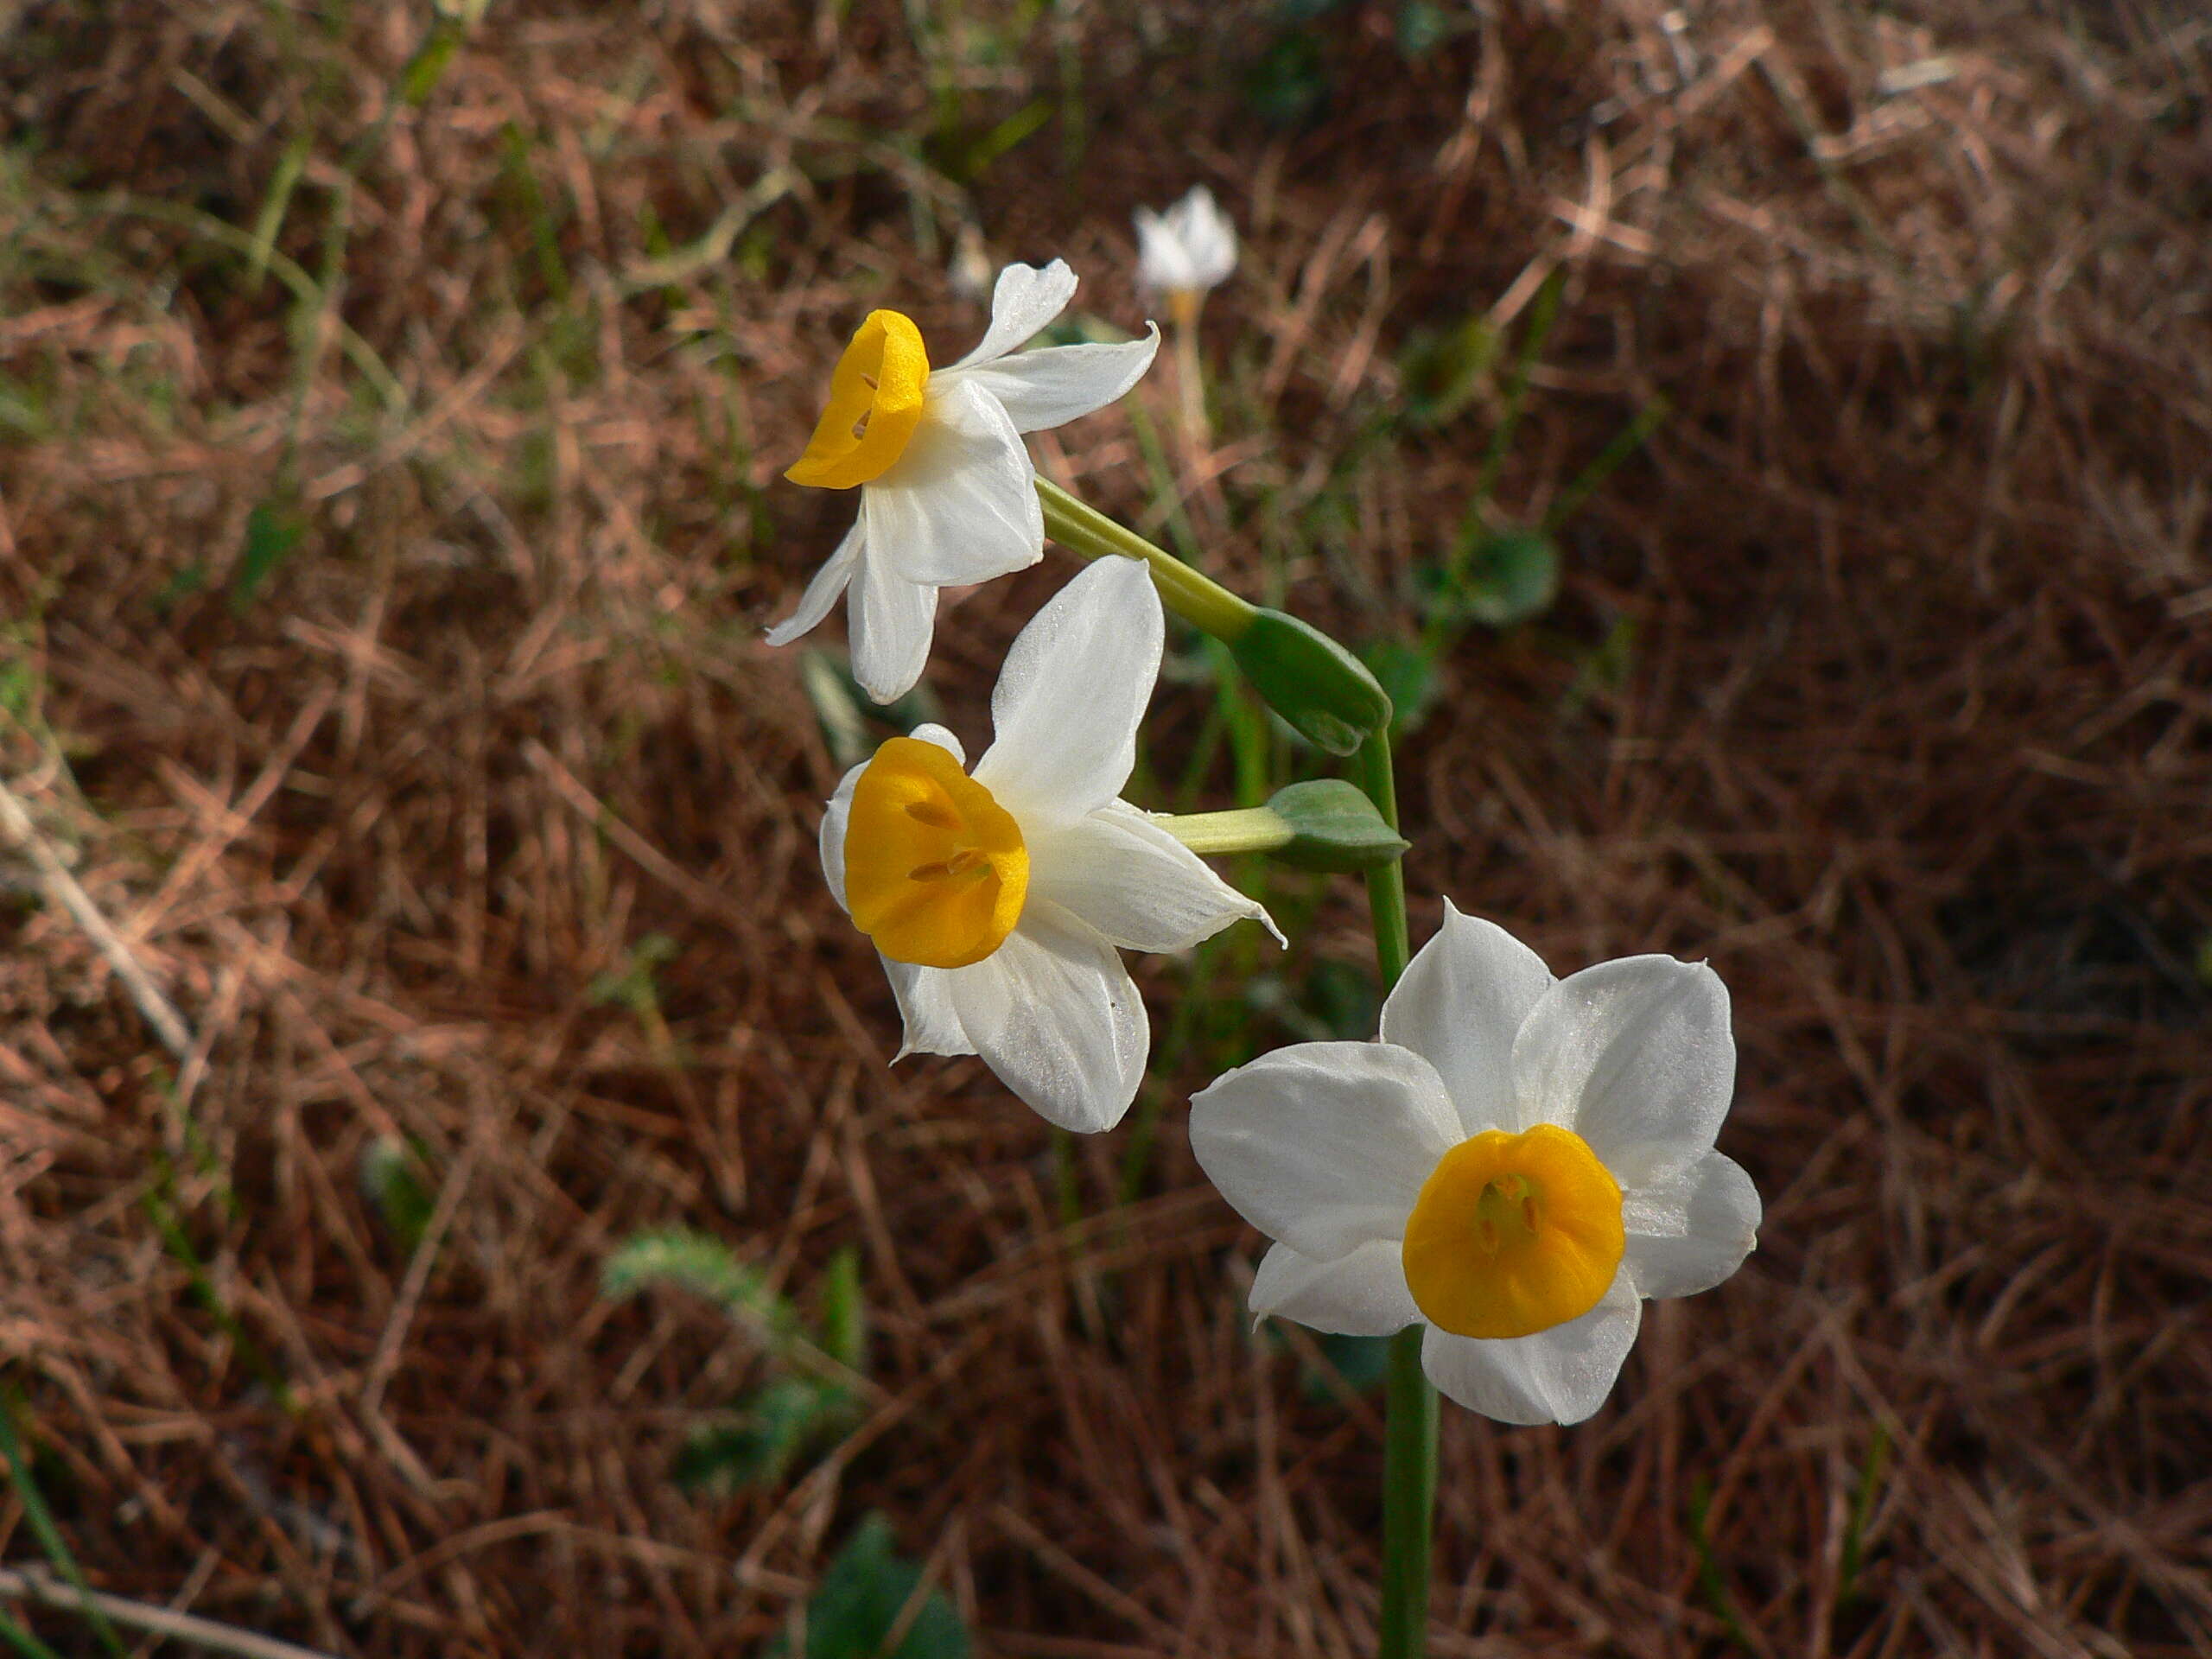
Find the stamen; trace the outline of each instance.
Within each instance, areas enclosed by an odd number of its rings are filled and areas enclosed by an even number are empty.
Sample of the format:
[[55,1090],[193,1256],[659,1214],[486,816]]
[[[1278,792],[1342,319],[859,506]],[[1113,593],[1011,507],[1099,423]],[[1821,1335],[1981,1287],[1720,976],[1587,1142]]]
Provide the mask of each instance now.
[[957,812],[947,804],[936,798],[926,798],[908,803],[904,810],[909,817],[930,827],[945,830],[956,830],[961,828],[961,820]]
[[1538,1230],[1538,1211],[1534,1196],[1523,1198],[1522,1212],[1524,1227],[1532,1237]]

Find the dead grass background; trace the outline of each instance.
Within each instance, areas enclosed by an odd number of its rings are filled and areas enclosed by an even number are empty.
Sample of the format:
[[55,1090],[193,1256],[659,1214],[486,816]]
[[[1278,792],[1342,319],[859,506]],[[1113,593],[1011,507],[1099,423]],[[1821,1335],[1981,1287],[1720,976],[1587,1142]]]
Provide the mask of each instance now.
[[[1184,480],[1228,572],[1357,637],[1398,626],[1387,597],[1446,537],[1495,409],[1332,476],[1411,328],[1490,308],[1509,320],[1556,266],[1567,302],[1499,499],[1530,512],[1649,397],[1674,413],[1570,536],[1564,600],[1542,627],[1468,641],[1404,760],[1418,939],[1443,894],[1516,925],[1561,969],[1639,949],[1711,956],[1735,994],[1742,1084],[1726,1141],[1769,1199],[1761,1251],[1718,1294],[1655,1307],[1613,1402],[1580,1430],[1504,1430],[1446,1411],[1436,1654],[2179,1655],[2212,1649],[2212,1120],[2202,950],[2212,933],[2212,32],[2193,8],[1922,0],[1873,13],[1816,0],[1498,5],[1410,63],[1385,5],[1342,5],[1310,26],[1337,92],[1306,126],[1266,127],[1241,87],[1283,16],[1269,6],[1055,7],[1022,39],[1014,7],[496,3],[419,109],[392,99],[429,8],[29,3],[0,26],[0,486],[9,783],[198,1033],[181,1067],[160,1051],[88,939],[19,874],[0,970],[0,1343],[67,1540],[101,1587],[352,1655],[747,1654],[782,1630],[853,1519],[880,1507],[996,1654],[1354,1655],[1371,1644],[1380,1449],[1375,1409],[1300,1391],[1301,1352],[1248,1339],[1237,1298],[1255,1243],[1197,1175],[1172,1107],[1160,1174],[1127,1219],[1060,1230],[1042,1129],[972,1062],[886,1064],[897,1026],[880,974],[820,887],[812,829],[836,773],[787,655],[760,645],[849,511],[777,480],[862,306],[899,302],[948,343],[980,321],[944,276],[956,226],[972,219],[996,257],[1070,257],[1096,312],[1132,327],[1128,210],[1208,179],[1246,231],[1247,266],[1206,314],[1228,412]],[[599,1264],[630,1231],[677,1222],[713,1230],[803,1290],[840,1243],[862,1246],[880,1388],[863,1430],[810,1476],[741,1500],[690,1501],[664,1475],[684,1427],[743,1385],[755,1353],[699,1305],[597,1300]],[[956,724],[977,734],[996,653],[1067,567],[1057,556],[950,616],[932,673]],[[917,148],[948,86],[982,124],[1046,97],[1056,118],[963,191]],[[385,1135],[418,1141],[436,1177],[432,1249],[409,1257],[359,1193],[363,1154]],[[1128,419],[1110,414],[1044,441],[1048,463],[1123,512],[1151,510]],[[670,935],[664,1041],[588,991],[649,932]],[[254,508],[293,499],[305,535],[256,598],[232,603]],[[1850,1507],[1878,1425],[1895,1447],[1872,1511],[1859,1598],[1837,1605]],[[244,251],[290,144],[301,178],[261,279]],[[1308,950],[1360,960],[1356,892],[1330,895]],[[167,1205],[237,1325],[212,1315],[153,1219]],[[13,1493],[0,1506],[5,1555],[36,1559]],[[1595,672],[1593,647],[1625,620],[1625,671]],[[39,1613],[49,1641],[89,1652],[72,1618]],[[1181,979],[1150,963],[1157,1019]]]

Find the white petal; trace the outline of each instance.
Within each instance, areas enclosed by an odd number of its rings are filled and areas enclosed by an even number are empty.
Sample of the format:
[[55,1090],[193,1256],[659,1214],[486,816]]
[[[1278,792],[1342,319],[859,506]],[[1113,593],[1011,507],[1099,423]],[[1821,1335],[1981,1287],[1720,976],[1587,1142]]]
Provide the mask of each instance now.
[[1430,1327],[1423,1339],[1423,1368],[1440,1390],[1459,1404],[1499,1421],[1516,1424],[1576,1423],[1593,1415],[1613,1386],[1640,1325],[1641,1300],[1630,1274],[1623,1271],[1595,1307],[1577,1319],[1529,1337],[1501,1340],[1467,1338]]
[[808,586],[792,615],[766,630],[766,642],[772,646],[784,646],[815,628],[824,618],[850,582],[863,548],[865,516],[856,521]]
[[1554,980],[1535,952],[1491,922],[1460,913],[1446,899],[1442,925],[1413,959],[1385,1003],[1381,1016],[1381,1038],[1419,1052],[1436,1068],[1455,1107],[1465,1136],[1491,1129],[1522,1130],[1534,1125],[1516,1097],[1512,1061],[1515,1039],[1524,1020]]
[[[938,588],[910,581],[891,568],[890,561],[872,556],[862,558],[848,597],[848,637],[854,678],[877,703],[891,703],[913,687],[925,667],[933,634]],[[873,503],[863,499],[863,519],[873,520]],[[872,549],[882,546],[870,523]]]
[[868,762],[864,761],[849,769],[826,805],[818,834],[819,852],[826,882],[841,910],[849,911],[845,894],[844,846],[853,792]]
[[1735,1057],[1726,990],[1711,968],[1662,956],[1645,956],[1599,963],[1560,981],[1544,994],[1522,1025],[1512,1054],[1516,1091],[1539,1121],[1556,1122],[1580,1134],[1610,1169],[1644,1158],[1640,1149],[1659,1142],[1686,1155],[1710,1148],[1731,1101]]
[[1268,1249],[1255,1276],[1249,1300],[1254,1318],[1280,1316],[1325,1333],[1360,1336],[1389,1336],[1421,1318],[1405,1281],[1400,1243],[1394,1240],[1376,1240],[1332,1262],[1319,1262],[1279,1243]]
[[1147,324],[1147,337],[1135,341],[1043,347],[1012,355],[984,366],[947,372],[988,393],[1002,405],[1017,430],[1025,433],[1054,428],[1110,404],[1123,397],[1151,365],[1160,341],[1157,325]]
[[1157,290],[1168,291],[1197,288],[1196,268],[1170,220],[1150,208],[1136,208],[1134,219],[1139,237],[1139,280],[1144,286]]
[[1057,259],[1041,268],[1016,264],[1007,266],[999,275],[992,296],[990,323],[983,339],[976,348],[950,367],[963,368],[992,361],[1014,350],[1052,322],[1066,307],[1077,287],[1077,279],[1065,262]]
[[897,464],[863,491],[872,560],[886,560],[909,581],[935,586],[978,583],[1026,567],[1041,558],[1044,539],[1041,505],[1034,490],[1034,467],[1006,410],[986,390],[967,378],[941,388],[932,380],[925,416]]
[[1033,619],[1011,645],[992,698],[995,740],[973,773],[1028,830],[1072,824],[1118,797],[1134,766],[1138,726],[1153,694],[1165,632],[1161,605],[1146,568],[1136,561],[1108,556],[1079,572]]
[[964,747],[957,735],[945,727],[933,722],[925,722],[914,727],[908,734],[917,740],[930,742],[944,749],[964,767],[967,764]]
[[912,964],[881,957],[902,1017],[904,1033],[902,1045],[893,1063],[915,1053],[956,1056],[976,1053],[976,1046],[968,1038],[956,1012],[949,982],[954,971]]
[[1073,824],[1029,836],[1031,893],[1060,906],[1122,949],[1167,952],[1188,949],[1242,918],[1259,919],[1283,941],[1262,906],[1234,889],[1172,835],[1127,803],[1116,800]]
[[1008,1088],[1052,1123],[1079,1133],[1110,1129],[1125,1113],[1142,1077],[1149,1046],[1149,1027],[1141,996],[1112,945],[1048,903],[1032,899],[1014,933],[991,956],[969,967],[945,972],[952,1010],[975,1051]]
[[1649,1185],[1628,1185],[1624,1195],[1624,1221],[1627,1230],[1625,1260],[1643,1295],[1654,1298],[1684,1296],[1709,1288],[1729,1277],[1754,1248],[1763,1211],[1761,1200],[1746,1172],[1717,1150],[1668,1171]]
[[1373,1240],[1399,1240],[1414,1203],[1442,1154],[1462,1137],[1433,1068],[1408,1050],[1379,1043],[1307,1043],[1276,1050],[1220,1077],[1192,1099],[1190,1130],[1192,1148],[1203,1169],[1230,1205],[1262,1231],[1312,1258],[1332,1262]]
[[1237,257],[1237,243],[1233,224],[1219,207],[1207,187],[1200,183],[1189,192],[1171,214],[1194,270],[1197,284],[1208,289],[1218,285],[1234,270]]
[[1135,216],[1140,240],[1140,283],[1160,289],[1208,289],[1221,283],[1234,270],[1238,257],[1235,226],[1219,207],[1207,187],[1200,183],[1162,215],[1140,207]]

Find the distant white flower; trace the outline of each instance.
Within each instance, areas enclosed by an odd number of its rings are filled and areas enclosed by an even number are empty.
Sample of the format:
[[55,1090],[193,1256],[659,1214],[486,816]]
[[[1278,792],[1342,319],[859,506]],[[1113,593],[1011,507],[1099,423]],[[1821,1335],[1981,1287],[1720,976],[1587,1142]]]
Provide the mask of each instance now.
[[1442,929],[1415,957],[1383,1008],[1379,1043],[1315,1043],[1281,1049],[1224,1077],[1192,1101],[1192,1145],[1204,1169],[1238,1212],[1274,1239],[1249,1294],[1254,1315],[1278,1314],[1328,1332],[1378,1336],[1424,1322],[1423,1366],[1440,1391],[1474,1411],[1511,1423],[1577,1422],[1592,1414],[1610,1390],[1637,1332],[1643,1298],[1685,1296],[1725,1281],[1754,1246],[1762,1206],[1747,1174],[1713,1145],[1731,1100],[1735,1061],[1726,991],[1710,967],[1653,955],[1607,962],[1556,982],[1536,955],[1496,926],[1447,906]]
[[820,851],[830,890],[880,950],[905,1020],[905,1053],[976,1054],[1020,1096],[1052,1123],[1077,1131],[1103,1130],[1121,1120],[1142,1077],[1149,1046],[1147,1015],[1116,948],[1178,951],[1246,917],[1274,928],[1262,906],[1232,889],[1156,822],[1118,797],[1135,764],[1136,731],[1158,674],[1164,632],[1162,606],[1144,565],[1108,556],[1077,574],[1014,641],[992,699],[995,741],[969,775],[959,741],[940,726],[889,741],[842,780],[823,819]]
[[1205,293],[1224,282],[1234,270],[1237,259],[1236,232],[1206,187],[1200,183],[1163,214],[1140,207],[1134,215],[1140,242],[1139,281],[1145,288],[1167,295],[1179,315],[1193,315]]
[[859,519],[804,592],[796,613],[767,632],[771,645],[784,645],[813,629],[849,588],[848,620],[854,677],[880,703],[902,696],[919,678],[932,637],[938,587],[976,583],[1024,568],[1040,558],[1045,537],[1033,463],[1019,435],[1057,426],[1119,399],[1147,369],[1158,347],[1157,328],[1135,342],[1048,347],[1016,354],[1015,349],[1053,321],[1071,299],[1077,280],[1064,261],[1044,267],[1010,265],[998,275],[987,334],[975,350],[950,367],[932,372],[917,326],[900,312],[877,309],[867,318],[834,369],[830,400],[804,455],[785,475],[800,485],[861,489]]

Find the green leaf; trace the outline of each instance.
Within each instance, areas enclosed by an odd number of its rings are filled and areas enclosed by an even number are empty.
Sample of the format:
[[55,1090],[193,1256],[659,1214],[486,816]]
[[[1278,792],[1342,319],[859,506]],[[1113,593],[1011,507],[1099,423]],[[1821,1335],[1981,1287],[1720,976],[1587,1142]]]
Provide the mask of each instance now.
[[1324,957],[1314,963],[1307,976],[1306,1003],[1325,1025],[1330,1036],[1339,1040],[1368,1040],[1376,1036],[1380,1002],[1373,979],[1367,969]]
[[1316,35],[1300,29],[1280,34],[1246,72],[1244,85],[1245,98],[1262,121],[1277,127],[1295,127],[1319,115],[1327,105],[1332,87],[1321,44]]
[[1401,735],[1421,725],[1431,708],[1439,685],[1435,660],[1422,645],[1394,639],[1371,640],[1363,650],[1363,657],[1389,698],[1396,712],[1395,729]]
[[1055,106],[1051,99],[1037,99],[1001,121],[980,129],[972,129],[956,122],[934,133],[925,149],[938,169],[957,185],[973,185],[1002,156],[1031,137],[1052,118]]
[[787,1301],[770,1289],[763,1275],[743,1262],[720,1240],[689,1230],[673,1229],[638,1235],[623,1244],[608,1258],[601,1271],[601,1294],[613,1300],[626,1300],[657,1284],[676,1285],[714,1301],[739,1323],[777,1335],[797,1329],[797,1314]]
[[971,1642],[955,1609],[942,1592],[932,1588],[923,1593],[895,1647],[890,1640],[923,1583],[920,1567],[898,1555],[891,1526],[880,1514],[870,1514],[860,1523],[823,1578],[808,1607],[805,1659],[969,1659]]
[[883,728],[907,734],[921,724],[942,722],[942,706],[927,686],[918,685],[890,704],[876,707],[859,687],[842,655],[808,647],[798,653],[799,677],[835,764],[846,769],[871,757],[880,742]]
[[632,949],[623,968],[595,976],[586,989],[587,1001],[594,1006],[621,1006],[643,1020],[658,1015],[660,1006],[656,970],[678,956],[677,942],[665,934],[655,932],[644,935]]
[[1462,412],[1473,399],[1497,360],[1499,338],[1483,314],[1474,312],[1447,329],[1417,332],[1400,357],[1400,379],[1406,400],[1406,419],[1414,426],[1431,427],[1446,424]]
[[[1366,1395],[1382,1385],[1389,1369],[1389,1337],[1359,1337],[1330,1334],[1319,1336],[1318,1342],[1323,1357],[1355,1392]],[[1334,1395],[1329,1380],[1311,1366],[1304,1368],[1301,1391],[1309,1400],[1325,1400]]]
[[823,651],[806,648],[798,656],[799,678],[834,764],[846,770],[868,758],[875,747],[857,688],[848,671]]
[[452,19],[441,19],[402,72],[399,92],[402,102],[418,109],[427,102],[443,76],[462,40],[465,30]]
[[418,1152],[398,1136],[385,1135],[372,1141],[362,1155],[358,1175],[363,1191],[404,1252],[410,1255],[420,1244],[435,1206],[434,1197],[422,1178],[423,1164]]
[[1876,1421],[1852,1506],[1842,1548],[1835,1602],[1839,1608],[1850,1603],[1859,1592],[1858,1582],[1864,1560],[1864,1541],[1878,1491],[1887,1468],[1891,1444],[1886,1426]]
[[768,1486],[779,1482],[810,1443],[840,1432],[853,1421],[850,1393],[836,1386],[809,1379],[785,1376],[769,1382],[732,1419],[714,1421],[692,1432],[677,1454],[671,1470],[672,1480],[689,1493],[719,1493],[739,1488]]
[[129,1651],[106,1613],[90,1599],[91,1586],[69,1548],[42,1494],[16,1432],[16,1415],[22,1402],[11,1386],[0,1398],[0,1459],[3,1459],[9,1483],[20,1503],[28,1528],[50,1560],[84,1599],[79,1605],[103,1647],[116,1659],[124,1659]]
[[245,545],[231,585],[231,601],[234,610],[241,613],[251,604],[264,586],[303,537],[306,522],[294,511],[272,501],[264,501],[252,508],[248,517]]
[[1485,533],[1472,545],[1456,593],[1440,588],[1430,595],[1431,613],[1451,621],[1471,620],[1499,630],[1530,620],[1548,609],[1558,595],[1560,561],[1555,544],[1540,531],[1516,528]]
[[1337,641],[1298,619],[1272,609],[1261,609],[1229,648],[1241,671],[1260,696],[1294,731],[1329,753],[1346,756],[1357,751],[1369,735],[1392,719],[1391,701],[1369,669]]
[[1400,7],[1395,30],[1397,47],[1402,56],[1410,62],[1421,60],[1467,25],[1455,23],[1442,7],[1428,0],[1409,0]]
[[829,1356],[852,1371],[862,1372],[866,1370],[867,1319],[858,1249],[849,1245],[840,1248],[827,1264],[817,1291],[818,1300],[817,1345]]

